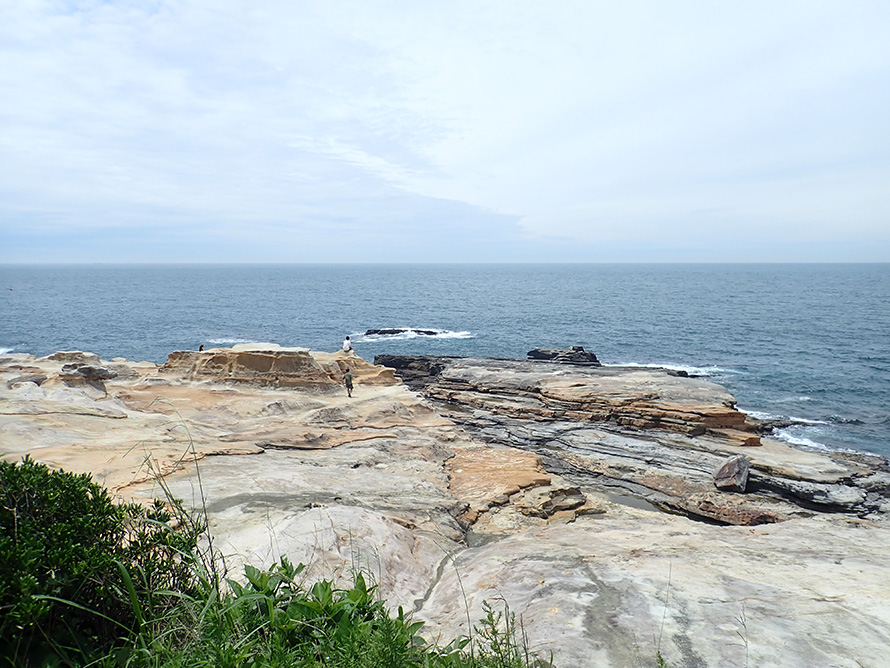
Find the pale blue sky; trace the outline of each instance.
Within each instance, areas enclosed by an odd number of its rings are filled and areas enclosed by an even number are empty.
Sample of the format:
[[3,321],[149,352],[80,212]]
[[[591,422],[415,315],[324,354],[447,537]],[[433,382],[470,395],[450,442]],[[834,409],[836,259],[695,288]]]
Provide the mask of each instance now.
[[197,0],[66,1],[0,0],[0,262],[593,261],[890,261],[890,3],[879,1],[614,2],[458,1],[336,2]]

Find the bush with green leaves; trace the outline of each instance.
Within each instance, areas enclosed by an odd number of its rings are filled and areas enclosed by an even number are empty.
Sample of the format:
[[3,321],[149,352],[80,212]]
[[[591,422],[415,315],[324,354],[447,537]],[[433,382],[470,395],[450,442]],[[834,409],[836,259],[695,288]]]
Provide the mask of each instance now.
[[138,631],[145,620],[176,604],[176,599],[162,592],[189,590],[193,585],[192,561],[202,530],[182,512],[157,500],[151,507],[114,503],[105,489],[92,482],[89,475],[53,470],[26,457],[21,463],[0,462],[0,661],[21,666],[53,664],[82,665],[90,658],[104,655]]
[[476,639],[461,637],[444,647],[427,643],[418,635],[423,623],[414,621],[400,608],[393,614],[361,573],[355,573],[352,586],[342,589],[326,579],[309,585],[302,580],[304,565],[293,566],[285,556],[268,571],[245,565],[244,581],[224,580],[211,549],[199,553],[198,540],[205,536],[206,524],[193,521],[177,501],[156,502],[150,507],[113,503],[105,490],[83,475],[51,470],[27,458],[18,465],[0,461],[0,666],[94,666],[98,668],[394,668],[529,668],[543,664],[530,654],[510,611],[503,616],[486,605],[486,617],[475,628]]
[[146,639],[141,645],[151,650],[132,657],[140,668],[282,668],[296,666],[307,668],[527,668],[552,665],[531,655],[508,609],[505,616],[485,604],[486,617],[474,628],[478,642],[462,637],[445,647],[429,644],[419,635],[423,623],[410,620],[401,607],[392,615],[382,600],[377,599],[361,573],[356,573],[352,587],[340,589],[326,579],[305,587],[300,578],[304,565],[293,566],[285,557],[267,572],[246,565],[244,583],[229,580],[226,591],[216,590],[212,579],[204,579],[204,594],[188,601],[176,622],[181,631],[166,637],[179,636],[179,643]]

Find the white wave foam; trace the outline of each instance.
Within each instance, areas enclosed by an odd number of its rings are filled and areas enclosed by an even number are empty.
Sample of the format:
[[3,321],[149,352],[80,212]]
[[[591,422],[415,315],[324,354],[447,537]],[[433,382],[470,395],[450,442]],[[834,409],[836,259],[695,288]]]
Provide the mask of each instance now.
[[802,425],[828,425],[830,422],[819,420],[803,418],[782,414],[774,414],[766,412],[741,409],[741,411],[756,419],[763,420],[778,420],[787,421]]
[[[373,334],[367,335],[363,333],[356,333],[352,338],[357,342],[371,342],[406,340],[417,339],[464,339],[475,338],[475,334],[469,331],[460,331],[442,330],[431,328],[419,328],[395,327],[386,329],[401,330],[395,334]],[[418,333],[418,331],[429,332],[433,332],[433,334],[426,334]]]
[[797,436],[791,434],[786,430],[782,429],[777,431],[773,435],[776,439],[787,443],[794,446],[798,446],[825,451],[830,451],[833,449],[821,443],[805,437]]
[[777,415],[765,412],[760,411],[748,410],[740,408],[739,410],[752,417],[759,420],[774,420],[785,419],[784,416]]
[[230,344],[247,343],[251,343],[255,341],[251,339],[235,338],[213,338],[206,341],[212,344]]
[[4,354],[12,352],[15,348],[0,347],[0,354]]
[[796,447],[801,447],[826,452],[848,452],[857,453],[856,449],[841,447],[833,447],[803,436],[797,436],[791,433],[790,428],[776,431],[772,437]]
[[812,397],[804,395],[794,397],[787,397],[775,400],[776,403],[803,402],[808,402],[813,401]]
[[725,375],[737,375],[745,373],[738,370],[713,366],[701,367],[668,363],[648,363],[628,362],[630,363],[608,364],[603,364],[605,366],[651,368],[662,368],[677,371],[683,371],[692,376],[696,376],[711,377]]

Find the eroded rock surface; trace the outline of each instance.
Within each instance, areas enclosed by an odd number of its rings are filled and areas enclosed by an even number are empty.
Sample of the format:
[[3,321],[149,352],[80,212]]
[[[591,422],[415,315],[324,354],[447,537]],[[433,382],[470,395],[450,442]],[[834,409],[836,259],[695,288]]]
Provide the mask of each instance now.
[[[887,507],[887,488],[876,489],[872,483],[887,474],[887,462],[878,457],[804,451],[759,435],[745,414],[735,409],[735,398],[721,386],[666,370],[634,367],[576,367],[532,361],[410,357],[403,361],[387,357],[384,361],[395,364],[396,371],[430,369],[425,379],[412,374],[412,378],[446,415],[482,441],[530,450],[541,456],[547,469],[575,483],[634,496],[662,508],[728,524],[755,525],[820,511],[865,514]],[[744,456],[751,466],[744,489],[714,489],[714,474],[730,456]]]
[[[309,574],[346,580],[357,567],[366,571],[392,605],[401,604],[428,622],[427,635],[450,638],[481,617],[483,601],[507,602],[521,620],[533,650],[553,656],[557,667],[619,668],[653,666],[658,649],[671,666],[883,667],[890,642],[890,531],[882,504],[890,479],[879,458],[802,452],[764,438],[759,446],[745,445],[740,435],[757,437],[722,387],[661,373],[558,366],[545,363],[439,361],[426,398],[393,381],[391,371],[346,353],[289,352],[259,343],[245,350],[227,349],[173,357],[164,368],[68,351],[57,359],[14,355],[0,357],[0,452],[9,460],[25,455],[68,470],[90,472],[122,498],[147,499],[163,494],[156,476],[197,512],[207,512],[215,543],[235,577],[241,564],[268,565],[281,555],[310,564]],[[61,380],[64,363],[114,369],[102,396]],[[733,455],[743,455],[752,463],[745,493],[718,491],[714,472]],[[649,502],[696,516],[758,526],[724,526],[657,511]],[[354,396],[348,399],[340,381],[347,364],[356,379]],[[222,355],[223,364],[202,364]]]
[[366,384],[396,385],[392,370],[369,364],[352,352],[343,352],[340,356],[310,354],[308,349],[282,347],[271,344],[240,344],[230,348],[217,348],[204,351],[179,351],[171,353],[160,372],[192,379],[209,379],[222,382],[262,384],[278,387],[297,387],[305,389],[329,389],[343,384],[341,378],[347,367]]

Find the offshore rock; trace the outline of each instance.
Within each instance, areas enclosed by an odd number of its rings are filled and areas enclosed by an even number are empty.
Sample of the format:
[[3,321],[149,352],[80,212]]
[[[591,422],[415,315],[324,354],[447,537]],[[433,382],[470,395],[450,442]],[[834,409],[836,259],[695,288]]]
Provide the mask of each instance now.
[[435,336],[439,332],[431,330],[408,328],[384,328],[382,329],[370,329],[366,330],[365,335],[392,336],[408,333],[413,333],[422,336]]

